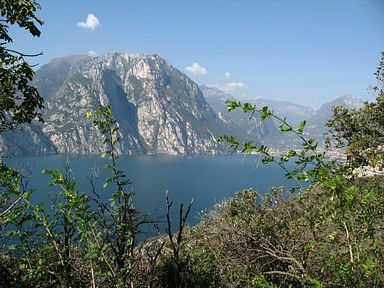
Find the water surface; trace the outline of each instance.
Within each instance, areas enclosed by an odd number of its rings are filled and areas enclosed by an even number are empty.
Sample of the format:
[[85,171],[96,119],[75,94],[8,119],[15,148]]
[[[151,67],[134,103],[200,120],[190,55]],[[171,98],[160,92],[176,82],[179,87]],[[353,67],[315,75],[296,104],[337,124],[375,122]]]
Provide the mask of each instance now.
[[[163,217],[165,209],[165,191],[167,190],[171,199],[174,203],[173,217],[177,217],[177,207],[182,203],[187,203],[193,198],[194,202],[188,222],[192,225],[198,223],[200,213],[206,209],[211,209],[215,203],[234,196],[235,192],[245,188],[251,188],[263,194],[273,186],[289,185],[281,168],[274,164],[266,165],[260,164],[255,156],[230,155],[210,157],[197,157],[191,158],[167,156],[144,156],[120,156],[118,163],[119,169],[123,170],[132,182],[128,188],[135,190],[135,203],[140,210],[151,214],[154,218]],[[102,185],[110,174],[104,167],[108,160],[95,156],[74,156],[52,155],[50,156],[39,156],[17,157],[8,159],[7,163],[29,170],[31,174],[28,186],[37,190],[32,197],[33,202],[43,201],[49,203],[49,177],[40,173],[44,169],[62,169],[68,161],[80,191],[90,193],[89,177],[92,169],[98,170],[99,178],[97,182],[97,188],[106,200],[110,197],[111,191],[103,189]]]

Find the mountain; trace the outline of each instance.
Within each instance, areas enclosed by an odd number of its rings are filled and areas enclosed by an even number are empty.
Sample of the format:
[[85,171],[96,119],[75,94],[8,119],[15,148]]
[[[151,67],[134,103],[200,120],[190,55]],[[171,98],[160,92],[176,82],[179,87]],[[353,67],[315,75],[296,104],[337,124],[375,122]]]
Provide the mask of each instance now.
[[332,111],[333,107],[337,106],[341,106],[345,107],[349,109],[357,109],[363,107],[364,101],[360,99],[353,97],[350,95],[343,95],[343,96],[322,105],[311,118],[308,119],[306,127],[307,133],[316,137],[319,137],[327,131],[326,124],[333,114]]
[[257,115],[251,118],[247,115],[242,112],[242,110],[238,109],[228,112],[227,107],[225,103],[226,100],[237,100],[230,94],[225,92],[214,87],[208,87],[204,85],[201,85],[200,88],[205,98],[208,103],[221,119],[227,123],[231,123],[231,125],[235,125],[240,133],[241,139],[245,141],[251,140],[258,142],[263,138],[276,134],[278,131],[273,122],[268,120],[263,122],[261,122]]
[[[307,138],[313,138],[319,143],[319,147],[323,147],[326,137],[325,133],[329,130],[326,126],[327,121],[333,116],[332,110],[334,106],[341,106],[345,107],[349,109],[353,109],[362,108],[364,101],[360,99],[353,97],[349,95],[345,95],[324,104],[314,113],[312,117],[306,118],[301,119],[306,121],[306,125],[304,131],[304,136]],[[282,136],[275,138],[270,139],[271,143],[278,143],[278,148],[282,149],[286,149],[294,147],[298,148],[301,147],[301,142],[298,138],[293,135],[282,135]]]
[[271,110],[278,116],[282,118],[286,117],[287,122],[295,127],[299,127],[301,121],[311,118],[315,112],[312,108],[307,106],[296,104],[285,101],[281,101],[259,98],[254,99],[250,99],[245,101],[256,105],[257,107],[261,107],[268,106],[270,110]]
[[[19,149],[14,153],[48,153],[95,154],[101,152],[100,137],[91,120],[86,118],[86,113],[97,109],[100,104],[104,105],[109,104],[120,128],[121,143],[118,147],[119,152],[127,154],[166,154],[175,155],[216,154],[226,146],[217,143],[216,138],[224,134],[239,136],[239,132],[233,123],[223,121],[210,107],[196,83],[157,55],[149,55],[118,53],[110,53],[99,57],[79,56],[70,56],[56,59],[41,67],[36,73],[33,83],[45,100],[45,108],[43,115],[45,122],[41,125],[33,125],[24,131],[23,137],[41,149]],[[3,140],[4,144],[11,142]]]
[[[161,154],[178,155],[215,154],[225,150],[225,145],[218,144],[216,138],[224,134],[232,135],[246,141],[252,140],[260,143],[264,143],[276,148],[286,148],[296,144],[290,137],[283,139],[272,120],[261,122],[259,118],[246,116],[239,110],[228,113],[224,100],[235,99],[229,94],[215,88],[204,86],[200,87],[184,74],[157,55],[149,55],[118,53],[110,53],[99,57],[92,57],[83,55],[58,58],[43,66],[37,71],[33,83],[45,100],[45,109],[43,113],[44,123],[25,126],[16,131],[9,131],[0,136],[0,154],[49,154],[58,153],[81,154],[97,154],[101,152],[100,135],[93,125],[92,120],[86,118],[87,112],[94,111],[101,105],[111,104],[113,115],[118,123],[122,140],[118,148],[119,152],[127,154]],[[286,116],[288,121],[296,125],[302,120],[308,120],[306,134],[322,140],[325,122],[331,115],[331,106],[343,105],[349,108],[360,108],[363,102],[350,96],[344,96],[322,106],[315,114],[311,108],[290,103],[263,99],[253,99],[249,101],[259,107],[267,106],[281,117]]]
[[[332,108],[335,106],[343,106],[349,109],[354,109],[362,107],[364,102],[360,99],[348,95],[344,95],[323,105],[316,111],[309,107],[284,101],[279,101],[259,98],[255,99],[250,99],[242,101],[254,104],[258,107],[268,106],[276,115],[283,118],[286,117],[287,122],[295,127],[299,126],[301,121],[306,120],[305,135],[310,138],[314,138],[321,144],[325,138],[324,134],[327,130],[326,123],[332,115]],[[204,85],[200,87],[207,101],[215,112],[224,117],[229,121],[236,123],[242,130],[245,126],[245,134],[250,138],[255,135],[246,132],[252,130],[252,127],[257,128],[261,132],[255,139],[271,147],[284,150],[289,148],[300,147],[300,141],[292,135],[287,134],[281,135],[276,126],[278,123],[265,122],[261,125],[257,119],[248,119],[241,110],[235,110],[228,113],[225,103],[226,100],[236,100],[232,95],[213,87],[208,87]]]
[[37,125],[26,125],[22,127],[11,131],[5,131],[0,137],[0,154],[1,156],[5,155],[9,156],[16,155],[25,155],[56,154],[57,152],[56,148],[46,136],[42,131],[41,127]]
[[[270,100],[270,99],[257,98],[255,99],[248,99],[241,101],[254,104],[258,107],[262,107],[267,106],[278,116],[282,117],[286,117],[288,122],[295,126],[299,126],[300,122],[308,119],[312,117],[316,112],[310,107],[306,106],[283,101]],[[207,101],[213,109],[217,112],[227,114],[227,109],[225,105],[225,100],[237,100],[230,94],[225,92],[214,87],[209,87],[202,85],[200,87]],[[230,114],[227,116],[230,118],[235,117]]]
[[[209,87],[202,85],[200,87],[207,101],[214,111],[219,115],[237,124],[245,136],[242,138],[245,142],[249,140],[259,142],[278,149],[285,149],[295,144],[295,139],[286,135],[282,135],[278,129],[279,123],[272,119],[262,122],[259,119],[256,115],[251,119],[239,109],[227,113],[227,108],[225,104],[225,100],[236,100],[232,95],[213,87]],[[267,106],[278,116],[282,118],[286,117],[288,123],[292,124],[294,127],[298,127],[301,121],[309,119],[315,115],[313,108],[284,101],[280,101],[258,98],[255,99],[249,99],[241,101],[254,104],[260,108]],[[260,134],[256,134],[251,131],[256,130]]]

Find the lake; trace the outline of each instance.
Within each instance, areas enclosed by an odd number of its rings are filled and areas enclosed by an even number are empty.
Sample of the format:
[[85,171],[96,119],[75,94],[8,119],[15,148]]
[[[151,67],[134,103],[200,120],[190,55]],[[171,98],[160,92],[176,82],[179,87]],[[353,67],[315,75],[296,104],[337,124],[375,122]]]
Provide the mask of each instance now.
[[[181,202],[187,204],[193,197],[194,203],[188,221],[190,225],[196,224],[202,211],[212,208],[215,203],[231,197],[238,191],[244,188],[251,188],[263,194],[271,187],[283,185],[290,186],[289,182],[284,177],[284,172],[281,168],[274,164],[265,165],[258,161],[256,156],[250,155],[246,157],[239,155],[231,155],[208,157],[201,156],[192,158],[168,156],[130,156],[122,155],[118,161],[118,166],[128,177],[132,182],[130,186],[135,192],[135,203],[140,210],[158,219],[164,217],[165,205],[165,190],[169,192],[170,199],[174,202],[172,217],[177,217],[177,211]],[[37,189],[31,200],[36,203],[41,200],[49,202],[49,177],[40,172],[44,169],[62,169],[68,161],[79,189],[85,193],[90,193],[89,177],[92,169],[98,170],[99,178],[97,186],[101,192],[105,177],[111,174],[103,168],[108,160],[95,156],[74,156],[53,155],[49,156],[39,156],[17,157],[7,159],[5,162],[19,168],[26,168],[30,175],[28,187]],[[103,190],[104,199],[108,199],[111,191]]]

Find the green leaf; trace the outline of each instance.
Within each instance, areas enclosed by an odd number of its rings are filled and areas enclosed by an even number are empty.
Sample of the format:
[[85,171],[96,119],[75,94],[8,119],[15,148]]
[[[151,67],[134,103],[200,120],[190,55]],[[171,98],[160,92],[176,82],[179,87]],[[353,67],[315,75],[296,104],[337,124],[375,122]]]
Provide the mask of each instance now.
[[371,200],[374,197],[375,193],[375,192],[373,188],[369,189],[368,191],[363,197],[361,201],[362,204],[367,205]]
[[260,117],[262,121],[266,120],[267,119],[272,115],[273,115],[272,111],[270,110],[269,110],[268,106],[264,106],[261,110],[261,113]]
[[217,141],[220,143],[223,142],[227,142],[233,149],[237,149],[240,144],[239,140],[238,140],[234,137],[233,136],[223,135],[224,136],[220,136]]
[[256,106],[249,103],[244,103],[242,109],[243,107],[243,112],[246,113],[250,113],[255,112],[256,108]]
[[228,111],[229,112],[237,108],[240,108],[241,107],[241,103],[238,101],[230,100],[228,100],[225,102],[227,107]]
[[262,162],[263,164],[267,164],[275,161],[275,157],[273,156],[267,155],[262,159]]
[[334,241],[335,240],[337,235],[337,231],[336,231],[332,232],[332,233],[328,235],[328,239],[331,241]]
[[304,121],[306,120],[302,121],[301,120],[300,125],[297,131],[298,134],[301,135],[303,134],[303,131],[306,124],[306,121]]
[[280,131],[283,133],[289,132],[293,131],[293,130],[292,126],[288,124],[285,122],[283,123],[279,126]]
[[344,191],[343,195],[348,204],[352,203],[354,201],[356,193],[357,193],[358,189],[355,185],[349,187]]
[[255,143],[247,142],[248,143],[244,143],[244,147],[242,151],[244,153],[248,153],[253,152],[256,148],[257,147]]

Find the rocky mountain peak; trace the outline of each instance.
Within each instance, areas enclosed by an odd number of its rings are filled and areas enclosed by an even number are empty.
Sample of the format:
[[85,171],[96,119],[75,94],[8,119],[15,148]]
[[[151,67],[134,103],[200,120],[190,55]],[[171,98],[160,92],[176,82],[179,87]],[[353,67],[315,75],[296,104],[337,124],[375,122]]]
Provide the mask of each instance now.
[[157,55],[132,54],[111,52],[97,57],[81,56],[71,56],[55,59],[40,68],[36,73],[34,84],[46,101],[44,115],[45,123],[39,128],[50,150],[60,153],[82,154],[97,153],[101,151],[99,134],[93,126],[91,120],[85,117],[87,112],[96,110],[99,105],[111,105],[113,115],[119,124],[122,141],[119,150],[123,153],[170,154],[175,155],[206,154],[215,154],[222,148],[216,141],[217,137],[223,134],[235,134],[233,127],[218,117],[206,101],[198,85],[182,72],[173,67],[166,61]]
[[340,102],[340,106],[341,105],[350,109],[354,109],[363,107],[364,101],[349,94],[347,94],[340,97],[335,100],[336,102]]

